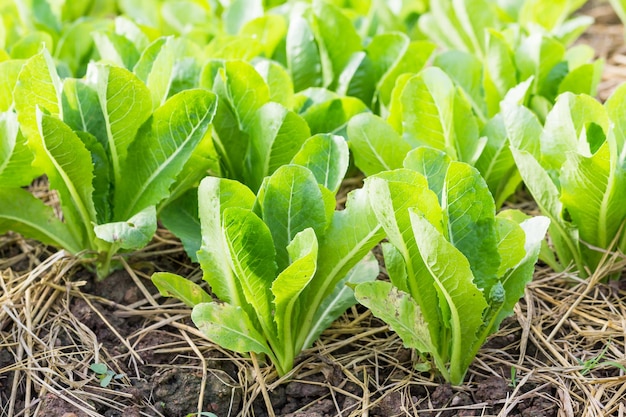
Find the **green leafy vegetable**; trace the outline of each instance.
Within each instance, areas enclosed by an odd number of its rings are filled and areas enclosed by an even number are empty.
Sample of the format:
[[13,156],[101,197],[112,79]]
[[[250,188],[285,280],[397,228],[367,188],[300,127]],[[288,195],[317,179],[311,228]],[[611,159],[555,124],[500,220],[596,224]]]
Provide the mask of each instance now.
[[362,113],[351,119],[347,127],[347,135],[349,139],[349,144],[355,159],[355,164],[367,175],[372,175],[382,171],[390,170],[402,167],[402,162],[406,155],[411,149],[411,145],[407,142],[385,121],[381,118],[369,113]]
[[[27,61],[18,77],[14,93],[17,118],[26,138],[18,132],[14,115],[6,112],[0,122],[0,127],[8,133],[8,140],[2,143],[3,161],[0,167],[0,175],[9,174],[14,182],[6,181],[7,186],[25,186],[39,173],[46,173],[51,188],[59,192],[63,221],[58,220],[43,202],[18,189],[3,193],[2,199],[13,198],[22,204],[21,209],[15,209],[15,203],[5,204],[0,219],[0,229],[11,229],[66,249],[73,253],[88,250],[95,259],[99,278],[107,276],[113,266],[110,260],[120,250],[134,250],[147,245],[156,230],[156,206],[169,196],[174,183],[204,138],[215,112],[216,98],[210,91],[197,89],[186,90],[174,95],[152,113],[153,102],[148,88],[134,75],[123,68],[94,63],[88,67],[86,79],[60,79],[49,53],[45,50]],[[16,172],[18,163],[28,167],[32,159],[33,169]],[[25,146],[25,139],[35,158]]]
[[499,31],[512,22],[516,22],[527,31],[548,32],[557,37],[565,44],[570,42],[583,32],[586,27],[591,24],[592,20],[586,17],[567,20],[570,15],[584,4],[585,0],[551,2],[540,0],[524,0],[512,2],[493,2],[486,0],[443,0],[436,2],[431,2],[429,11],[420,17],[419,22],[420,29],[439,44],[453,50],[468,52],[477,57],[481,58],[487,55],[487,41],[484,33],[486,29],[494,29]]
[[[624,170],[624,141],[616,127],[621,121],[620,110],[625,88],[619,88],[604,106],[587,95],[562,94],[553,109],[548,115],[543,129],[526,109],[514,106],[508,109],[505,123],[516,139],[511,141],[514,158],[524,181],[543,213],[551,219],[550,235],[559,263],[546,258],[556,270],[562,270],[572,264],[582,277],[595,270],[606,250],[625,250],[621,232],[626,214],[620,191],[626,186],[626,174]],[[540,129],[539,134],[520,134],[527,129],[527,124],[519,124],[518,120],[528,120]]]
[[[372,34],[371,39],[362,39],[347,14],[328,2],[322,1],[314,1],[311,7],[298,9],[289,19],[290,23],[286,37],[286,61],[296,92],[318,87],[327,88],[342,95],[358,98],[371,109],[376,112],[383,112],[389,104],[393,87],[398,77],[405,73],[416,73],[424,67],[436,46],[426,41],[412,41],[409,36],[399,31]],[[372,2],[368,19],[375,20],[381,17],[375,13],[384,9],[387,14],[392,12],[381,2]]]
[[533,81],[525,104],[543,118],[558,94],[567,91],[594,95],[602,73],[603,60],[593,61],[593,51],[585,45],[579,45],[567,50],[568,45],[579,36],[592,21],[589,17],[582,16],[568,20],[568,16],[580,6],[582,2],[549,2],[528,0],[509,3],[512,7],[503,13],[495,3],[483,0],[477,1],[463,1],[445,0],[432,6],[431,11],[420,18],[420,26],[429,37],[449,49],[435,57],[434,65],[441,68],[466,92],[479,119],[484,123],[499,112],[499,105],[510,89],[532,77]]
[[28,147],[24,136],[20,131],[18,121],[15,113],[11,112],[2,112],[0,115],[0,145],[0,183],[2,187],[9,188],[27,186],[39,175],[39,171],[32,167],[34,156]]
[[427,176],[407,168],[379,173],[366,179],[365,189],[376,216],[386,233],[390,243],[382,247],[391,283],[377,282],[358,284],[355,290],[356,298],[397,331],[406,345],[430,356],[444,378],[454,384],[460,384],[474,356],[489,334],[497,330],[503,318],[511,314],[514,305],[523,294],[525,284],[530,281],[548,223],[547,218],[539,217],[518,223],[505,211],[496,217],[494,201],[484,181],[475,169],[465,163],[433,159],[431,153],[418,148],[410,153],[407,162],[425,172]]
[[479,138],[478,123],[464,94],[454,86],[451,80],[444,72],[437,68],[429,68],[408,79],[404,85],[396,102],[392,103],[391,113],[389,119],[391,124],[397,131],[402,133],[404,139],[414,147],[419,146],[428,146],[445,151],[454,159],[472,163],[476,160],[484,146],[485,140]]
[[[351,193],[345,211],[335,212],[333,195],[308,168],[297,165],[286,165],[277,169],[263,184],[257,196],[240,183],[228,179],[206,178],[199,187],[199,211],[202,228],[202,243],[198,258],[212,290],[225,304],[198,302],[197,287],[186,284],[184,278],[168,274],[156,274],[153,280],[163,293],[171,294],[195,305],[191,317],[206,337],[225,348],[242,353],[256,352],[266,355],[282,376],[292,368],[296,355],[315,341],[319,334],[356,301],[342,283],[348,281],[355,283],[374,280],[378,273],[377,263],[371,259],[361,261],[369,251],[382,237],[382,232],[362,190]],[[347,152],[343,152],[338,159],[330,158],[323,163],[330,166],[324,178],[329,178],[332,172],[347,166]]]

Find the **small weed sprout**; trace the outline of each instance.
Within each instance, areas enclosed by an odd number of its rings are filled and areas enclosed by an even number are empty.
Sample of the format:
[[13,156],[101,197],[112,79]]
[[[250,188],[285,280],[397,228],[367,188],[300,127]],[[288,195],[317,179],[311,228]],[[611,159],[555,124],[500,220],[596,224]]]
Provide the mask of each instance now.
[[100,387],[106,388],[111,382],[114,379],[119,380],[125,376],[122,374],[117,374],[113,371],[109,369],[106,364],[102,363],[93,363],[89,369],[95,373],[100,380]]
[[610,346],[611,342],[610,340],[600,353],[596,356],[592,358],[585,360],[578,360],[579,365],[583,367],[580,373],[583,376],[587,374],[591,371],[598,367],[605,365],[612,366],[626,372],[626,367],[618,362],[612,361],[601,361],[604,357]]

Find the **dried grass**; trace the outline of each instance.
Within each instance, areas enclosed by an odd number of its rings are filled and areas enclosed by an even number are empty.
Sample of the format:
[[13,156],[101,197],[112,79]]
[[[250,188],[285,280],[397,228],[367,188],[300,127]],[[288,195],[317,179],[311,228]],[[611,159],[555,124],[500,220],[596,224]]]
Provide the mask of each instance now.
[[[534,281],[527,287],[525,299],[516,306],[515,314],[479,353],[463,386],[456,388],[450,404],[436,409],[429,394],[440,384],[429,375],[415,371],[410,357],[397,336],[367,312],[353,308],[324,333],[320,341],[304,353],[293,371],[280,380],[273,370],[258,363],[255,357],[247,358],[221,350],[204,339],[196,328],[188,324],[189,309],[171,300],[164,303],[144,285],[149,275],[125,263],[125,269],[143,296],[140,301],[124,305],[86,293],[79,273],[82,269],[77,260],[62,251],[51,253],[42,245],[9,234],[0,237],[0,355],[9,355],[11,363],[0,370],[0,388],[11,380],[10,397],[0,399],[0,417],[38,416],[45,396],[52,393],[88,416],[100,416],[94,405],[103,404],[122,415],[128,405],[136,405],[144,416],[163,415],[148,398],[137,398],[122,389],[141,376],[142,367],[151,366],[157,369],[165,365],[146,363],[147,354],[164,354],[186,359],[188,367],[201,372],[203,382],[210,378],[219,378],[226,385],[242,393],[243,411],[234,410],[228,415],[244,417],[253,416],[253,402],[263,398],[271,416],[276,415],[270,405],[270,394],[287,380],[328,387],[326,398],[333,402],[336,416],[346,417],[367,416],[381,403],[394,396],[402,406],[402,416],[436,416],[454,410],[485,416],[505,416],[530,397],[541,396],[558,410],[558,416],[626,416],[626,344],[626,294],[618,282],[603,283],[602,278],[611,270],[621,270],[626,263],[620,256],[609,259],[603,268],[586,282],[569,273],[555,273],[545,268],[537,268]],[[608,63],[600,88],[600,97],[605,99],[619,82],[626,80],[626,59],[622,28],[606,4],[596,3],[585,11],[599,20],[585,36],[584,42],[591,44]],[[465,406],[453,403],[457,395],[474,393],[479,387],[477,381],[490,376],[504,377],[515,386],[507,398]],[[71,301],[81,298],[116,337],[124,353],[112,353],[102,346],[93,330],[84,325],[72,312]],[[149,265],[157,257],[168,257],[183,251],[166,232],[160,231],[155,243],[134,257]],[[104,389],[88,366],[101,361],[118,373],[117,363],[126,363],[133,371]],[[114,308],[118,317],[143,319],[143,327],[127,337],[122,336],[101,312],[104,307]],[[208,355],[217,350],[221,357],[213,360],[233,362],[238,370],[236,380],[209,366]],[[155,332],[167,333],[172,343],[140,349],[142,339]],[[348,397],[350,405],[342,409],[337,400],[339,396]],[[200,276],[192,267],[181,265],[189,276]],[[309,377],[321,374],[325,377],[323,382],[315,382]],[[202,391],[198,399],[198,411],[202,411]],[[349,385],[363,393],[357,396]]]
[[[270,405],[269,394],[288,380],[328,387],[327,398],[334,401],[337,416],[365,416],[391,396],[399,396],[405,415],[431,415],[450,410],[474,410],[475,415],[506,415],[521,402],[534,395],[542,395],[559,410],[559,416],[624,416],[626,349],[626,295],[617,282],[602,283],[600,273],[585,281],[569,273],[557,274],[545,268],[538,270],[515,314],[492,340],[479,353],[464,384],[454,393],[471,393],[480,388],[476,381],[492,375],[510,379],[515,368],[515,388],[508,398],[466,406],[450,404],[436,409],[427,395],[417,397],[415,391],[427,393],[440,384],[429,375],[415,371],[400,340],[385,325],[362,310],[353,308],[323,334],[321,341],[302,355],[302,361],[284,378],[278,379],[272,368],[261,365],[254,358],[245,358],[222,351],[223,360],[233,361],[238,369],[238,380],[223,380],[243,393],[243,411],[231,415],[252,416],[252,403],[263,397]],[[80,268],[76,260],[62,251],[49,254],[41,247],[7,235],[0,243],[0,250],[8,244],[19,247],[21,252],[2,260],[4,268],[0,274],[0,348],[12,356],[14,362],[0,370],[0,383],[13,373],[12,394],[0,408],[0,416],[37,416],[46,394],[55,394],[87,416],[99,416],[94,404],[104,404],[120,413],[131,404],[139,405],[142,415],[162,415],[147,398],[138,399],[120,389],[139,377],[143,366],[164,366],[146,363],[146,350],[137,351],[138,343],[147,335],[156,331],[168,333],[173,341],[167,345],[149,347],[156,353],[189,358],[188,366],[201,372],[204,380],[216,376],[207,363],[207,355],[217,349],[188,324],[189,309],[171,300],[160,306],[159,294],[151,294],[144,284],[146,275],[126,265],[127,271],[145,296],[138,302],[126,306],[83,292],[85,282],[75,277]],[[116,336],[125,353],[113,355],[100,344],[96,335],[73,314],[70,301],[81,298]],[[116,363],[127,363],[134,372],[106,388],[101,388],[89,365],[101,361],[116,371]],[[126,337],[121,336],[100,312],[105,307],[114,307],[118,316],[126,318],[138,317],[145,321],[141,329]],[[625,261],[619,257],[607,260],[604,273],[623,268]],[[352,398],[351,406],[342,410],[336,399],[339,395]],[[12,267],[26,260],[30,262],[25,271],[17,274]],[[315,382],[310,375],[325,375],[325,382]],[[347,383],[358,387],[363,394],[346,389]],[[18,402],[27,409],[16,409]]]

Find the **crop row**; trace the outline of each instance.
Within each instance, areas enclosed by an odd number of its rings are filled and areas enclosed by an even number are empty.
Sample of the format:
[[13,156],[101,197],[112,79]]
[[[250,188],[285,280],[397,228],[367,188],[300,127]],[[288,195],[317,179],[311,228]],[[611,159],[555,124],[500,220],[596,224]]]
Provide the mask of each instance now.
[[[208,339],[230,350],[267,357],[281,376],[290,371],[298,354],[315,340],[343,312],[358,301],[388,323],[409,347],[419,350],[422,370],[434,365],[446,380],[458,385],[479,348],[513,310],[539,258],[557,271],[572,268],[583,278],[596,269],[611,250],[626,250],[624,234],[626,174],[626,88],[619,88],[604,105],[593,99],[604,64],[587,45],[570,46],[591,22],[586,16],[568,18],[584,1],[555,2],[546,0],[494,1],[484,0],[311,2],[211,1],[145,1],[12,2],[0,0],[0,232],[11,230],[78,255],[102,280],[119,265],[119,258],[149,244],[159,221],[179,237],[191,258],[199,263],[218,303],[196,283],[163,271],[152,278],[163,294],[175,296],[194,308],[192,318]],[[544,216],[531,217],[516,210],[499,210],[524,182]],[[366,175],[364,188],[350,192],[344,210],[337,210],[335,197],[345,176],[359,170]],[[31,194],[26,187],[43,174],[59,198],[60,211]],[[369,251],[386,238],[382,246],[389,282],[376,280],[380,267]]]

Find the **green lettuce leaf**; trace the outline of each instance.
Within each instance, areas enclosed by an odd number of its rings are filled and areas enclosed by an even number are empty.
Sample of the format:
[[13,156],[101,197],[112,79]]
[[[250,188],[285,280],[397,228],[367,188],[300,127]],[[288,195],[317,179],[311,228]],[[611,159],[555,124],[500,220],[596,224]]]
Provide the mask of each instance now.
[[271,319],[272,315],[271,296],[270,289],[276,273],[275,252],[270,231],[260,218],[251,211],[237,207],[229,207],[223,211],[223,237],[228,253],[228,260],[231,268],[238,278],[246,300],[253,308],[266,333],[272,333],[273,322]]
[[294,340],[297,335],[300,325],[299,303],[300,295],[313,278],[317,268],[318,248],[317,238],[313,229],[309,228],[297,234],[287,247],[290,257],[291,264],[281,272],[272,283],[271,290],[274,297],[274,320],[276,324],[278,337],[289,357],[284,359],[292,363],[295,353],[293,349]]
[[336,83],[339,76],[354,54],[361,50],[361,39],[356,30],[348,18],[335,6],[329,3],[320,1],[315,1],[312,5],[312,27],[320,46],[323,72],[324,87],[332,86]]
[[[597,248],[611,249],[615,237],[623,226],[626,215],[626,200],[622,191],[626,188],[626,172],[618,163],[616,154],[609,151],[609,143],[605,143],[595,154],[590,157],[569,153],[561,171],[561,192],[560,199],[571,217],[572,221],[577,226],[580,240]],[[604,253],[581,245],[591,267],[597,266]]]
[[554,242],[554,246],[563,269],[573,261],[577,269],[583,273],[584,266],[579,247],[579,234],[575,227],[562,217],[563,205],[559,198],[560,192],[548,174],[530,153],[512,148],[513,155],[524,182],[533,196],[543,215],[547,216],[551,220],[550,227],[550,235]]
[[46,205],[27,191],[20,188],[0,188],[0,232],[4,233],[10,230],[44,243],[63,248],[72,253],[78,253],[82,248],[82,242],[77,241],[67,226],[57,218],[52,208]]
[[[30,143],[41,142],[37,119],[37,107],[53,116],[61,116],[61,95],[62,89],[61,82],[49,51],[44,48],[40,53],[27,60],[19,74],[13,95],[21,131]],[[37,151],[37,157],[42,149],[38,146],[32,145]]]
[[239,61],[227,61],[217,68],[217,73],[211,79],[211,62],[205,69],[202,86],[212,88],[219,98],[219,103],[213,124],[216,133],[214,137],[225,173],[229,178],[240,179],[244,178],[244,169],[247,151],[250,145],[250,130],[260,108],[269,101],[270,93],[267,85],[259,73],[250,64]]
[[484,181],[478,171],[466,164],[458,162],[451,162],[448,168],[445,183],[445,190],[442,205],[447,233],[447,238],[465,257],[469,262],[474,278],[474,283],[488,295],[492,287],[497,281],[497,272],[501,262],[497,249],[497,240],[495,222],[495,207],[493,199]]
[[[523,297],[526,285],[532,280],[534,270],[545,235],[550,223],[549,219],[543,216],[539,216],[523,221],[519,226],[522,230],[526,238],[522,241],[517,235],[514,239],[518,242],[516,246],[523,241],[523,257],[516,265],[511,267],[501,276],[500,281],[504,290],[505,297],[498,310],[493,313],[494,320],[486,328],[489,333],[493,333],[498,329],[502,320],[512,314],[515,304]],[[506,254],[519,256],[519,251],[516,247],[516,252],[512,253],[510,247],[505,250],[505,245],[501,245],[499,249],[502,258],[506,260]],[[507,266],[509,266],[515,258],[511,257]],[[514,233],[519,236],[518,228]],[[488,323],[489,319],[484,321]]]
[[431,341],[427,323],[425,322],[419,306],[407,293],[403,292],[388,282],[376,281],[358,285],[355,290],[355,295],[358,301],[372,311],[375,316],[383,320],[402,340],[405,347],[416,349],[423,353],[430,353],[436,356],[437,350]]
[[84,248],[93,248],[94,237],[92,223],[96,222],[96,212],[92,197],[94,189],[93,185],[94,169],[90,153],[81,140],[68,126],[56,117],[45,114],[37,110],[37,121],[43,145],[37,152],[46,156],[38,158],[36,162],[48,176],[51,188],[59,192],[63,214],[66,219],[66,223],[72,232],[81,242]]
[[41,172],[32,167],[34,156],[31,150],[27,145],[24,137],[20,131],[16,114],[12,112],[1,112],[0,117],[0,184],[5,188],[28,186]]
[[116,184],[114,204],[116,219],[124,220],[147,207],[158,203],[168,196],[170,187],[188,159],[205,134],[215,113],[216,96],[209,91],[197,89],[179,93],[167,101],[165,105],[156,110],[150,120],[141,128],[135,141],[129,146],[128,156],[124,161],[120,171],[124,181]]
[[0,82],[0,112],[7,112],[12,106],[14,101],[13,96],[13,91],[17,82],[19,74],[24,64],[23,60],[12,59],[6,61],[0,62],[0,74],[4,74]]
[[[494,197],[496,207],[501,207],[507,198],[514,194],[517,189],[521,184],[522,180],[510,150],[510,144],[502,114],[498,114],[487,123],[483,130],[482,135],[489,138],[482,153],[476,162],[475,166],[480,172],[488,186],[490,191]],[[529,125],[528,130],[532,129]]]
[[247,353],[251,352],[267,354],[269,356],[273,355],[261,333],[257,330],[244,310],[240,307],[228,304],[206,303],[201,303],[194,307],[191,317],[193,321],[207,339],[227,349],[241,353]]
[[94,226],[94,232],[97,238],[110,243],[122,249],[138,249],[147,245],[155,234],[157,227],[156,214],[156,210],[154,206],[149,206],[126,221],[109,223]]
[[353,117],[348,123],[347,130],[348,142],[354,158],[356,166],[366,175],[373,175],[383,171],[390,170],[402,167],[402,162],[406,155],[411,149],[411,145],[403,140],[397,132],[386,122],[381,118],[370,113],[362,113]]
[[338,191],[348,168],[349,160],[349,152],[348,147],[343,137],[330,134],[318,134],[311,137],[305,141],[300,149],[292,158],[291,164],[299,165],[307,168],[312,172],[316,179],[317,183],[325,187],[334,194]]
[[294,89],[297,92],[310,87],[321,87],[324,82],[322,70],[322,59],[320,55],[320,46],[316,41],[310,24],[302,16],[295,16],[290,19],[290,23],[286,38],[286,53],[288,68],[293,81]]
[[310,136],[310,129],[302,117],[278,104],[270,102],[264,105],[256,112],[249,129],[250,135],[247,161],[244,176],[247,185],[254,189],[258,189],[264,177],[270,175],[281,166],[288,164],[300,149],[302,145]]
[[273,102],[278,103],[289,109],[292,109],[294,104],[294,89],[292,80],[286,68],[274,61],[267,59],[257,58],[253,62],[255,70],[262,76],[270,91],[270,101]]
[[390,118],[402,121],[402,129],[403,137],[412,147],[423,146],[428,146],[447,152],[452,159],[473,163],[477,159],[484,145],[484,140],[479,139],[478,123],[466,98],[454,85],[451,79],[439,68],[431,67],[410,78],[402,88],[399,99],[400,107],[392,107]]
[[268,226],[271,233],[276,250],[276,260],[280,272],[289,265],[289,258],[287,247],[297,234],[308,228],[312,228],[316,234],[321,235],[327,224],[326,211],[323,196],[317,181],[311,172],[304,167],[293,165],[287,165],[278,169],[269,179],[265,187],[265,191],[260,200],[263,220]]
[[184,278],[178,275],[166,272],[158,272],[152,275],[151,280],[159,290],[160,294],[164,296],[173,296],[179,299],[192,308],[201,303],[209,303],[213,301],[211,297],[197,284],[190,280]]
[[222,214],[228,207],[237,207],[250,209],[254,206],[255,196],[247,187],[237,181],[207,177],[201,183],[198,190],[198,210],[202,229],[202,245],[197,254],[199,263],[202,267],[204,274],[203,278],[211,285],[212,290],[219,298],[225,302],[237,305],[244,305],[245,303],[240,285],[235,278],[228,262],[228,249],[222,237]]
[[438,297],[435,288],[430,283],[414,279],[424,271],[425,265],[417,250],[417,242],[411,226],[408,207],[417,207],[426,215],[433,224],[438,224],[441,231],[443,218],[437,197],[428,187],[427,179],[413,171],[402,169],[381,174],[366,179],[365,187],[371,206],[389,241],[395,246],[405,263],[407,283],[402,287],[407,288],[420,306],[425,319],[429,324],[429,329],[434,344],[439,345],[439,333],[441,324],[439,316]]
[[[100,130],[103,123],[96,125],[98,130],[85,130],[93,133],[100,139],[108,154],[115,182],[118,186],[128,182],[122,170],[128,156],[128,149],[135,139],[138,130],[149,117],[151,109],[149,91],[141,81],[131,73],[123,68],[94,64],[89,67],[87,76],[88,84],[96,91],[101,112],[104,119],[104,131]],[[85,99],[80,105],[84,108],[96,105],[86,94]],[[100,137],[106,131],[106,142]],[[126,213],[130,215],[135,213]]]
[[428,220],[412,210],[411,215],[411,222],[414,232],[417,237],[417,245],[427,270],[438,294],[441,311],[449,339],[443,338],[440,343],[451,343],[449,360],[450,364],[450,379],[453,384],[460,384],[473,357],[469,355],[476,340],[476,336],[483,322],[482,315],[487,306],[484,295],[474,282],[469,262]]

